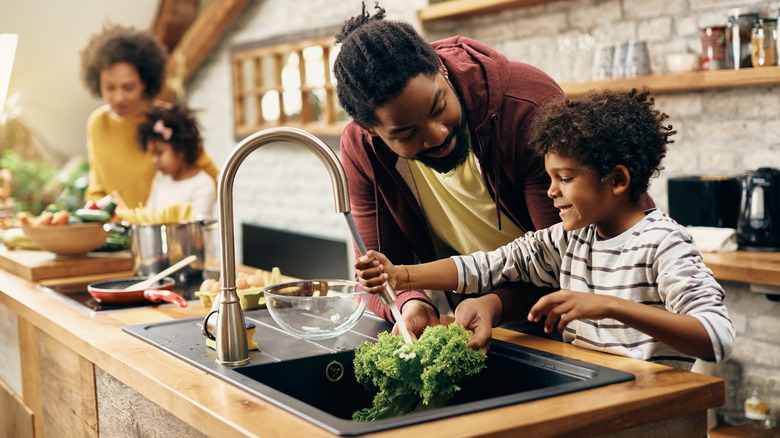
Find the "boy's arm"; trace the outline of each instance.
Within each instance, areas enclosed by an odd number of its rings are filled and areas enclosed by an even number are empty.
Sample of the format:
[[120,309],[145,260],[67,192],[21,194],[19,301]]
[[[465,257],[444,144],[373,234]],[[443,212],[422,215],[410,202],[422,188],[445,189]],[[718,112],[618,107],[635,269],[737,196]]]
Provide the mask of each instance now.
[[635,301],[601,295],[564,291],[560,291],[544,297],[534,306],[528,317],[538,322],[541,314],[549,314],[546,329],[552,328],[562,314],[560,327],[575,319],[591,319],[614,318],[686,354],[708,360],[721,361],[728,357],[733,347],[734,328],[723,303],[724,292],[702,260],[701,254],[687,231],[683,227],[668,233],[658,243],[651,266],[657,276],[647,280],[657,284],[658,295],[665,307],[654,307]]
[[540,321],[542,315],[546,315],[545,332],[550,333],[556,325],[561,333],[571,321],[582,319],[597,320],[607,318],[615,319],[660,341],[685,354],[708,360],[715,360],[713,348],[710,337],[703,325],[698,319],[690,315],[680,314],[617,297],[564,290],[543,296],[532,308],[528,316],[529,321]]
[[663,309],[651,307],[640,303],[614,298],[615,303],[611,307],[611,317],[656,339],[670,346],[681,353],[707,360],[715,360],[712,343],[709,335],[702,323],[696,318],[689,315],[674,313]]
[[457,287],[457,271],[454,260],[448,258],[422,264],[406,265],[394,265],[384,254],[370,249],[366,254],[356,260],[355,267],[358,279],[366,291],[370,293],[378,293],[382,291],[386,280],[394,289],[405,290],[427,289],[452,290]]

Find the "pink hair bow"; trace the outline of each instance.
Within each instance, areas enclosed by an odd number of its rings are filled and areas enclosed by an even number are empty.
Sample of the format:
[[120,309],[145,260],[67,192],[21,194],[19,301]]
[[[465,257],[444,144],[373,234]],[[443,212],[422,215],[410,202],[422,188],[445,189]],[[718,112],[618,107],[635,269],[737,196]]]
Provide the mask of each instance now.
[[161,135],[165,141],[169,141],[171,139],[173,132],[172,128],[166,127],[161,119],[156,121],[153,127],[153,131]]

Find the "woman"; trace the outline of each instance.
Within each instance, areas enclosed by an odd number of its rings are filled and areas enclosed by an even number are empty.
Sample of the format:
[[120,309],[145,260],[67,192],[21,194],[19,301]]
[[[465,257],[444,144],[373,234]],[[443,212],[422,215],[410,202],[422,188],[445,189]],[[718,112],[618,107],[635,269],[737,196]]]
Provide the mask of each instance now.
[[[138,141],[138,126],[146,120],[145,114],[155,107],[166,103],[154,100],[164,85],[167,52],[150,32],[108,24],[100,32],[93,35],[81,53],[82,81],[91,94],[104,100],[106,104],[95,110],[89,117],[87,124],[87,145],[90,168],[89,183],[85,196],[86,200],[95,201],[115,191],[129,207],[146,203],[156,170],[149,153],[142,148]],[[209,155],[204,153],[196,164],[216,180],[219,171]]]

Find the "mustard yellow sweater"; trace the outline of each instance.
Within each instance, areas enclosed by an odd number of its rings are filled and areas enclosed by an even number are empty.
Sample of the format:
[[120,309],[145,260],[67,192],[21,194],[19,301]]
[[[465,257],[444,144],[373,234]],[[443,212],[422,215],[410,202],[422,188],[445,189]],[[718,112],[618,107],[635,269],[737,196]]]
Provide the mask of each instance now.
[[[145,120],[145,116],[134,118],[121,118],[111,114],[108,105],[96,109],[89,117],[87,124],[87,149],[90,168],[88,187],[84,199],[95,201],[116,190],[129,207],[134,207],[147,202],[156,170],[149,153],[142,151],[138,142],[138,126]],[[196,164],[216,180],[219,170],[209,155],[204,153]]]

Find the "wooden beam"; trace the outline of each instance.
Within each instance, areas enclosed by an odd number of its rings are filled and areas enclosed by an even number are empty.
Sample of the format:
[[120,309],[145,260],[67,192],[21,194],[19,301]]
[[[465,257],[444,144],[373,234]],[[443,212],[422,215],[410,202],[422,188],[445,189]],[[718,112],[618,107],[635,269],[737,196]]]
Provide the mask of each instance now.
[[213,48],[217,44],[224,32],[247,5],[249,0],[212,0],[204,10],[200,13],[195,21],[187,30],[174,50],[168,60],[166,85],[159,97],[164,100],[173,100],[174,96],[182,97],[187,82],[198,69]]
[[194,21],[198,15],[199,5],[199,0],[161,0],[159,10],[152,28],[153,34],[165,45],[169,52],[174,49],[186,31]]

